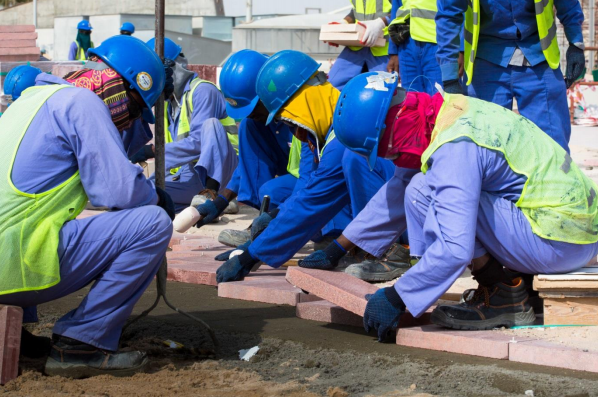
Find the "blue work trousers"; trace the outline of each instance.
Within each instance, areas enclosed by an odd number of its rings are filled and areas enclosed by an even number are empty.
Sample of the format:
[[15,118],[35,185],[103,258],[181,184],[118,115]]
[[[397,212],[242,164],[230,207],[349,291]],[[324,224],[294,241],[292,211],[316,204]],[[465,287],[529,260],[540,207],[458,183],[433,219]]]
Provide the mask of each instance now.
[[337,90],[342,90],[349,80],[358,75],[365,72],[386,71],[389,58],[388,56],[374,56],[370,48],[365,47],[355,52],[346,46],[336,60],[329,71],[328,80]]
[[33,306],[55,300],[73,293],[93,283],[89,292],[77,308],[68,313],[56,322],[53,332],[109,351],[117,351],[122,329],[134,306],[155,276],[166,252],[172,233],[172,223],[165,211],[156,206],[144,206],[138,208],[105,213],[87,218],[67,222],[60,231],[58,253],[60,264],[60,283],[44,290],[17,293],[0,296],[0,303],[24,307]]
[[408,91],[423,92],[433,95],[437,92],[434,84],[438,83],[442,86],[442,77],[441,70],[436,59],[437,44],[417,41],[410,38],[399,46],[399,72],[401,80],[401,86]]
[[566,87],[561,69],[551,69],[546,61],[533,67],[529,66],[513,66],[503,67],[476,57],[472,82],[468,87],[468,95],[497,104],[509,109],[513,108],[513,98],[516,99],[519,113],[531,121],[551,137],[569,153],[568,145],[571,133],[571,126],[566,94]]

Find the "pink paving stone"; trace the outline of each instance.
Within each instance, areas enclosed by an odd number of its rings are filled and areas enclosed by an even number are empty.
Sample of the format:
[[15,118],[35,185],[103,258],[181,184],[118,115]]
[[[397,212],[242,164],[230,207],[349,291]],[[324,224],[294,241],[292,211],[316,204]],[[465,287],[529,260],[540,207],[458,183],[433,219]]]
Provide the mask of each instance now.
[[167,279],[171,281],[175,281],[192,284],[216,286],[216,271],[220,265],[220,263],[201,263],[184,261],[175,259],[174,260],[168,259],[168,270]]
[[12,32],[4,33],[0,36],[0,40],[36,40],[38,37],[37,32]]
[[33,25],[4,25],[0,26],[0,33],[12,33],[31,32],[35,32],[35,26]]
[[360,316],[364,313],[367,302],[364,295],[375,293],[378,289],[377,287],[343,272],[334,272],[309,269],[305,269],[298,267],[289,267],[286,277],[287,281],[293,285],[345,309]]
[[20,344],[22,320],[23,313],[21,308],[12,306],[0,306],[0,384],[2,385],[18,376],[18,367],[20,348]]
[[562,346],[548,342],[539,340],[531,340],[529,341],[521,341],[509,344],[509,359],[510,361],[555,367],[574,370],[598,373],[598,352],[592,351],[583,352],[583,350]]
[[423,327],[401,328],[397,333],[397,344],[404,346],[478,356],[497,359],[509,359],[509,348],[511,337],[491,331],[470,331],[448,330],[432,325],[421,326]]
[[37,54],[39,57],[40,51],[40,49],[34,45],[35,46],[22,48],[8,47],[0,47],[0,55],[22,55]]
[[35,47],[36,45],[36,41],[34,40],[22,40],[2,41],[0,39],[0,47],[4,48],[9,47]]
[[39,52],[38,53],[34,53],[22,55],[0,55],[0,63],[7,62],[33,62],[38,60],[40,55]]

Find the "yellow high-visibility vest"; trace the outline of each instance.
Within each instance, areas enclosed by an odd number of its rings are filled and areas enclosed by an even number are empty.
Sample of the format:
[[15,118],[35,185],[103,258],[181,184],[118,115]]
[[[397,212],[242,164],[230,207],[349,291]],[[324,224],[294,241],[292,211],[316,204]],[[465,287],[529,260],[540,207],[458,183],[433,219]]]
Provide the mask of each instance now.
[[[87,60],[87,56],[85,52],[82,47],[81,48],[79,44],[75,39],[75,43],[77,47],[77,50],[75,60]],[[93,41],[91,41],[91,45],[90,48],[95,48],[94,45]]]
[[[356,22],[360,21],[368,21],[386,17],[391,12],[392,6],[391,1],[385,0],[351,0],[351,5],[353,6]],[[386,46],[382,47],[370,47],[371,51],[374,56],[388,56],[388,30],[387,26],[384,30],[385,37],[387,41]],[[360,50],[364,47],[349,47],[351,50],[356,51]]]
[[410,36],[415,40],[422,42],[436,43],[436,26],[435,19],[437,12],[437,0],[404,0],[402,5],[397,11],[396,17],[390,24],[405,24],[409,19],[410,27]]

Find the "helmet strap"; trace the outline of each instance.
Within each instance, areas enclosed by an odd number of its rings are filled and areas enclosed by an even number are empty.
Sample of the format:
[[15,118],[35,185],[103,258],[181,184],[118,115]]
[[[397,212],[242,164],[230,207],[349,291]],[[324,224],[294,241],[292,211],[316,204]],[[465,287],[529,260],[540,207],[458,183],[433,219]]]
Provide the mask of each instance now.
[[323,84],[327,82],[327,77],[325,73],[323,72],[318,72],[317,74],[308,80],[305,84],[311,86],[318,86]]

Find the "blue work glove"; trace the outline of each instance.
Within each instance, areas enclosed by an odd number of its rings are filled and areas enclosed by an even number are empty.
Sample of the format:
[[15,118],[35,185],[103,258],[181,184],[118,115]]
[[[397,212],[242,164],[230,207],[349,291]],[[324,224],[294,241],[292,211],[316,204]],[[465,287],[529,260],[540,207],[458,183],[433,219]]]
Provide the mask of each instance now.
[[461,84],[458,79],[454,79],[452,80],[448,80],[443,82],[443,88],[446,93],[453,94],[463,94],[463,89]]
[[573,45],[569,45],[566,55],[566,85],[567,89],[579,78],[585,66],[585,56],[583,50]]
[[335,240],[323,250],[316,251],[298,262],[298,266],[304,268],[324,270],[331,270],[337,267],[340,260],[347,252],[344,248],[340,246],[336,240]]
[[175,205],[172,199],[168,193],[162,189],[156,186],[156,192],[158,196],[159,200],[157,205],[165,210],[171,219],[171,220],[175,220]]
[[197,211],[204,217],[196,223],[196,227],[199,228],[205,225],[210,223],[223,213],[227,207],[229,203],[222,195],[218,195],[215,200],[208,200],[204,203],[196,207]]
[[364,327],[367,333],[372,329],[378,330],[378,342],[384,342],[387,338],[398,326],[400,317],[405,310],[405,306],[402,300],[396,291],[394,287],[380,289],[374,294],[369,294],[365,296],[367,303],[363,319]]
[[150,144],[146,145],[136,153],[132,156],[129,158],[130,162],[134,164],[147,161],[147,160],[155,157],[154,150],[154,145]]
[[165,85],[163,90],[164,96],[167,99],[171,97],[174,91],[174,72],[172,68],[175,64],[171,59],[165,59],[163,63],[166,77],[165,81]]
[[277,216],[279,212],[279,208],[277,208],[269,212],[266,212],[262,214],[255,218],[251,226],[251,241],[254,241],[267,227],[272,220]]
[[229,258],[231,253],[237,250],[239,250],[246,251],[251,243],[251,241],[247,241],[247,242],[243,244],[238,246],[234,249],[229,250],[219,254],[215,257],[215,260],[220,261],[227,261]]
[[259,261],[251,257],[248,251],[244,251],[241,255],[236,256],[228,260],[216,270],[217,279],[217,283],[221,283],[235,281],[241,281],[251,270],[255,264],[259,262]]

